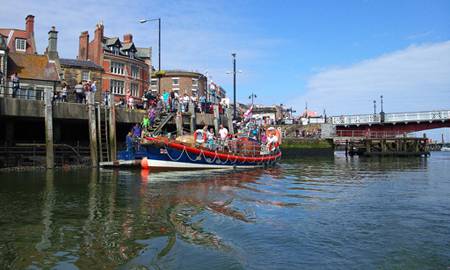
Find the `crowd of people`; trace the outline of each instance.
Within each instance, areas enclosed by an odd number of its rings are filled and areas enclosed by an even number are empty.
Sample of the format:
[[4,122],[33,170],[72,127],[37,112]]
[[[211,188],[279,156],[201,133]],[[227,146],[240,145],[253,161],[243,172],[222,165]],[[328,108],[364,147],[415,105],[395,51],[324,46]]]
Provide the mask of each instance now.
[[116,106],[129,109],[139,109],[148,110],[153,108],[158,112],[186,112],[193,111],[203,113],[213,113],[213,105],[219,105],[219,113],[223,113],[224,109],[229,108],[229,101],[227,98],[223,98],[220,103],[215,103],[208,101],[205,95],[195,96],[197,95],[189,95],[187,91],[181,94],[176,91],[168,91],[164,90],[161,94],[155,93],[150,90],[146,91],[139,100],[132,96],[130,90],[127,90],[125,96],[120,99]]

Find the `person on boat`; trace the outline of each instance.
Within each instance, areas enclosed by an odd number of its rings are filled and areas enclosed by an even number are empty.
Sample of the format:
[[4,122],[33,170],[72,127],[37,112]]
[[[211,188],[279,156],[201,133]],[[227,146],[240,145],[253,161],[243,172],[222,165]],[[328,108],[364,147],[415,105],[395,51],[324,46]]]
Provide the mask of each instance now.
[[208,130],[206,134],[207,140],[207,147],[211,150],[215,150],[215,138],[214,129],[212,128],[210,128],[209,131]]
[[132,151],[134,150],[133,143],[134,143],[133,140],[132,132],[128,132],[128,134],[126,136],[126,141],[125,139],[127,150],[128,151]]
[[197,129],[194,133],[194,138],[196,145],[204,145],[202,144],[206,143],[207,135],[207,127],[206,125],[202,128],[204,129]]
[[148,130],[148,129],[150,126],[150,120],[148,116],[147,118],[146,114],[143,118],[141,125],[144,130]]
[[149,121],[149,126],[153,126],[155,122],[156,116],[156,111],[154,107],[151,107],[148,113]]
[[279,144],[278,141],[279,139],[276,131],[274,127],[269,127],[271,128],[268,128],[267,148],[269,151],[273,151],[277,148]]
[[220,144],[223,150],[227,145],[228,135],[228,129],[226,128],[221,124],[219,130],[219,132]]
[[141,137],[141,133],[142,131],[140,126],[138,125],[140,124],[135,124],[135,125],[132,130],[132,136],[135,138],[139,138]]

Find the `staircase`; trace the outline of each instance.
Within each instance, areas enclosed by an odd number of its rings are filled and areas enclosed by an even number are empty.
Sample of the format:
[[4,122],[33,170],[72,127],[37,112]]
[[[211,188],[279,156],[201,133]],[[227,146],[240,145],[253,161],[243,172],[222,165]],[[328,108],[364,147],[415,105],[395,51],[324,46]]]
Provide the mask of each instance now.
[[162,113],[155,119],[155,123],[148,129],[151,135],[156,136],[160,135],[163,127],[174,117],[175,113]]

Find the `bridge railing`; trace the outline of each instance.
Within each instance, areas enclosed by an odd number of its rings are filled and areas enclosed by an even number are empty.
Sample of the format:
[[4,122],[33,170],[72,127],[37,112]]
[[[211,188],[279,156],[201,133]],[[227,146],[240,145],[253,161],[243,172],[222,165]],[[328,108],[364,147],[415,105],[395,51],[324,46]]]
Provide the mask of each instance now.
[[418,112],[396,113],[389,113],[385,114],[385,122],[398,122],[421,121],[428,121],[445,120],[450,119],[450,110],[443,110],[439,111]]
[[339,137],[358,138],[378,138],[380,139],[385,138],[389,138],[406,137],[407,135],[406,133],[398,131],[385,131],[355,130],[337,130],[335,134],[335,137]]
[[337,125],[348,125],[361,124],[365,124],[380,123],[381,119],[380,120],[380,115],[376,114],[366,114],[362,115],[352,115],[332,116],[331,119],[331,123]]
[[[385,113],[384,118],[384,123],[395,123],[400,122],[431,121],[450,120],[450,110],[439,110],[437,111],[416,112],[394,113]],[[348,125],[371,124],[377,124],[381,123],[381,119],[380,114],[365,114],[361,115],[351,115],[333,116],[329,118],[331,123],[335,125]]]

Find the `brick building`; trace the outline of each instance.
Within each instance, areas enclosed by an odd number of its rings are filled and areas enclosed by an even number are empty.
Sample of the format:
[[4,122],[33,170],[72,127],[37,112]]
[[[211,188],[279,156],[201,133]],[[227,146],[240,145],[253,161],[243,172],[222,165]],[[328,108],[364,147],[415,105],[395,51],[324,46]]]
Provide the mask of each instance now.
[[7,41],[6,41],[9,52],[14,53],[16,52],[21,53],[36,54],[36,48],[34,34],[34,15],[28,15],[25,20],[25,30],[10,28],[0,28],[0,35],[7,37]]
[[7,41],[7,37],[0,34],[0,94],[3,93],[7,77],[7,64],[8,50],[6,42]]
[[151,51],[147,48],[137,48],[133,42],[133,36],[130,34],[125,34],[122,41],[117,37],[106,37],[104,34],[104,26],[100,22],[96,27],[93,40],[89,42],[89,35],[88,31],[82,32],[79,38],[79,45],[78,60],[89,60],[98,65],[103,67],[104,71],[102,78],[101,88],[103,92],[108,90],[116,95],[116,100],[125,95],[128,90],[130,90],[131,95],[137,98],[142,97],[144,91],[149,88],[149,81],[151,58]]
[[[151,83],[151,89],[154,93],[158,91],[158,79],[160,79],[161,86],[159,91],[163,92],[165,90],[169,92],[172,91],[178,92],[180,94],[185,94],[197,96],[206,95],[206,88],[207,80],[206,76],[200,73],[196,72],[185,71],[179,70],[166,70],[152,76]],[[161,78],[157,78],[158,75]]]

